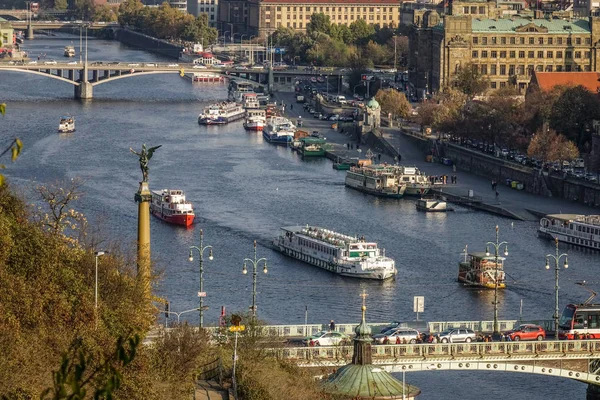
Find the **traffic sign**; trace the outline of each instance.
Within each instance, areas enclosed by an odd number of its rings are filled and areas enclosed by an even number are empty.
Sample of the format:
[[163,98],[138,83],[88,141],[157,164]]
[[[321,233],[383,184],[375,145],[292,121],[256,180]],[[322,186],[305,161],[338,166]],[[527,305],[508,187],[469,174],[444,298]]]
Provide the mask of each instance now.
[[419,313],[425,312],[424,311],[424,296],[414,296],[414,312]]
[[245,331],[245,327],[244,325],[240,325],[238,326],[233,326],[229,327],[229,331],[232,332],[238,332]]
[[207,295],[207,293],[205,292],[198,292],[198,297],[206,297]]

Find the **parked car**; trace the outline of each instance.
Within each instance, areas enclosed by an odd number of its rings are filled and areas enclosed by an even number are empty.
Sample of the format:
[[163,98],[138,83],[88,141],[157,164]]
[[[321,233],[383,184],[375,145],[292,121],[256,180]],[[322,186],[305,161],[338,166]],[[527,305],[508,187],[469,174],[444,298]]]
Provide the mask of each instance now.
[[168,67],[179,67],[179,64],[175,63],[170,63],[172,64],[168,64]]
[[341,116],[339,119],[339,121],[346,122],[353,122],[354,120],[355,119],[351,116]]
[[57,65],[57,62],[54,60],[47,60],[49,61],[44,61],[44,65]]
[[316,112],[312,115],[315,117],[313,118],[322,119],[323,115],[323,114],[319,112]]
[[207,66],[198,64],[196,65],[194,65],[193,68],[196,69],[207,69]]
[[377,344],[384,344],[385,338],[389,339],[389,344],[396,344],[398,337],[402,343],[416,343],[418,338],[419,338],[420,334],[417,330],[410,328],[395,328],[387,331],[383,333],[377,334],[373,336],[374,342]]
[[530,324],[523,324],[510,331],[506,332],[506,334],[512,341],[529,340],[536,340],[540,341],[545,339],[546,335],[545,329],[538,325]]
[[326,118],[330,121],[338,121],[339,119],[339,115],[335,114],[331,115],[330,115]]
[[443,332],[439,334],[439,339],[441,343],[451,343],[464,342],[469,343],[476,340],[476,335],[474,331],[470,329],[460,328],[450,329]]
[[350,338],[346,335],[342,333],[333,331],[320,331],[313,335],[303,339],[303,343],[307,346],[310,346],[312,341],[314,346],[327,346],[344,345],[350,342]]

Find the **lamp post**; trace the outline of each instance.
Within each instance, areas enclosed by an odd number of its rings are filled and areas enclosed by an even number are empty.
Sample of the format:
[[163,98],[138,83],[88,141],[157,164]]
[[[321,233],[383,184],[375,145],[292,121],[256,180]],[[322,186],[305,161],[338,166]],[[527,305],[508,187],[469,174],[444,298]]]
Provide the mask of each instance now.
[[250,64],[251,66],[254,65],[254,48],[253,44],[252,39],[256,37],[255,35],[251,35],[249,39],[250,43]]
[[95,314],[95,329],[97,329],[98,315],[98,259],[106,253],[105,251],[98,251],[94,253],[95,255]]
[[177,316],[177,322],[179,325],[181,315],[199,310],[196,308],[193,309],[191,309],[179,312],[169,311],[165,311],[165,314],[173,314]]
[[568,268],[567,253],[559,254],[558,244],[559,244],[558,238],[555,238],[555,255],[549,254],[546,255],[546,263],[545,268],[550,269],[549,259],[554,259],[555,263],[555,311],[553,316],[555,329],[555,335],[558,335],[559,314],[559,262],[562,257],[564,257],[564,268],[567,269]]
[[240,58],[243,58],[244,53],[243,48],[243,37],[248,35],[244,34],[242,34],[240,37]]
[[359,86],[364,86],[363,82],[360,83],[354,86],[353,91],[354,96],[356,93],[356,88]]
[[209,254],[208,259],[212,261],[213,257],[212,246],[208,245],[203,247],[203,231],[201,228],[200,233],[200,246],[190,246],[189,251],[189,261],[193,263],[193,249],[197,250],[199,254],[199,260],[200,282],[200,292],[198,293],[199,301],[199,327],[203,329],[203,310],[204,312],[203,300],[206,294],[203,290],[203,265],[204,257],[203,255],[205,250],[209,249]]
[[494,248],[495,264],[495,268],[494,279],[495,283],[494,288],[494,306],[493,329],[493,335],[492,335],[495,340],[499,339],[500,335],[498,327],[498,283],[499,279],[498,268],[498,258],[499,248],[503,245],[505,245],[504,255],[508,257],[508,251],[507,242],[499,242],[499,229],[496,225],[496,242],[486,242],[486,256],[490,255],[488,246],[492,246]]
[[396,73],[396,69],[397,55],[397,47],[396,34],[393,35],[394,43],[394,73]]
[[223,46],[227,45],[226,44],[226,35],[227,37],[226,33],[231,33],[230,31],[227,31],[223,32]]
[[83,24],[81,24],[80,27],[80,57],[79,64],[82,64],[82,55],[83,51],[82,46],[83,41],[82,37],[83,33]]
[[248,273],[247,266],[247,262],[251,263],[253,267],[253,282],[252,303],[252,307],[251,305],[252,312],[254,319],[256,316],[256,297],[257,291],[256,293],[257,277],[257,267],[260,262],[264,262],[263,273],[268,273],[267,266],[267,262],[266,258],[257,259],[257,244],[255,239],[254,244],[254,259],[245,258],[242,272],[244,275]]
[[233,24],[231,23],[226,24],[231,27],[230,32],[230,38],[232,44],[233,42],[233,37],[234,33]]

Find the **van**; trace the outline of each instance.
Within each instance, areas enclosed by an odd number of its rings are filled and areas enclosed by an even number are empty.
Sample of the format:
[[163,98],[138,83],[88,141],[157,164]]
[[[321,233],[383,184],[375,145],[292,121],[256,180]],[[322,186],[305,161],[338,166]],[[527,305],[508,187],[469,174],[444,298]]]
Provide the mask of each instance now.
[[341,104],[347,104],[347,100],[346,100],[345,96],[341,95],[337,96],[336,95],[335,101]]

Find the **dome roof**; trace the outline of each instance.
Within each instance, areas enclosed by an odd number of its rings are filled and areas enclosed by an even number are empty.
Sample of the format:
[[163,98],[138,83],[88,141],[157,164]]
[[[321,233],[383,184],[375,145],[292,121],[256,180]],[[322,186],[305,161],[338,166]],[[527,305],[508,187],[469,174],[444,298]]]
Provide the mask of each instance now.
[[380,106],[376,99],[373,96],[367,103],[367,107],[371,108],[372,109],[376,109],[380,108]]

